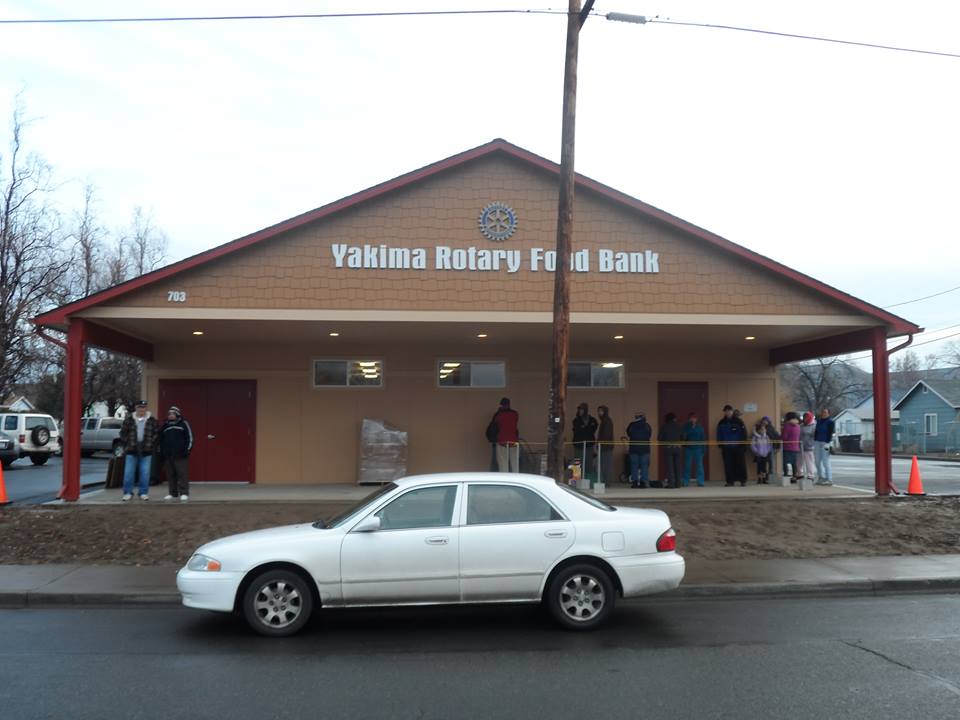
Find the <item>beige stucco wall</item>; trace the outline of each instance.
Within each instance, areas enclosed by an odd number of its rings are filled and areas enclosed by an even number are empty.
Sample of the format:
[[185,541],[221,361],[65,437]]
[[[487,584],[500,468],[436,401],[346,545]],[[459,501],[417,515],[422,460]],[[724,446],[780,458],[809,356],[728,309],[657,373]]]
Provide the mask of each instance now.
[[[173,307],[338,309],[550,311],[552,300],[553,273],[526,269],[530,248],[552,248],[555,243],[557,185],[556,177],[504,156],[493,155],[322,220],[107,303],[127,307],[169,307],[167,291],[186,291],[187,301]],[[689,236],[648,219],[618,203],[581,189],[576,198],[574,248],[589,248],[595,263],[590,272],[572,275],[572,307],[574,311],[671,313],[838,314],[848,312],[831,300]],[[368,244],[432,248],[439,246],[520,249],[524,267],[518,273],[421,270],[365,270],[333,267],[332,243]],[[599,273],[596,269],[596,249],[623,251],[649,250],[659,253],[659,274]],[[503,243],[494,243],[481,236],[477,219],[482,208],[496,199],[515,209],[519,224],[515,235]]]
[[[518,346],[467,353],[453,344],[380,346],[370,343],[345,344],[319,340],[315,343],[292,346],[241,345],[161,345],[156,348],[156,359],[146,370],[147,395],[151,403],[157,403],[159,378],[240,378],[257,380],[256,482],[267,484],[355,483],[357,476],[360,422],[364,417],[381,418],[409,432],[409,473],[488,469],[490,454],[483,432],[501,396],[508,395],[521,416],[521,435],[532,443],[545,443],[549,346]],[[625,362],[626,386],[623,390],[570,389],[568,401],[568,422],[577,403],[588,402],[594,415],[597,404],[609,405],[618,438],[635,410],[645,410],[657,430],[657,381],[686,380],[709,382],[710,417],[705,419],[711,437],[722,406],[728,402],[740,407],[749,402],[758,403],[758,412],[745,415],[748,425],[764,414],[776,416],[776,379],[763,350],[734,350],[714,351],[657,347],[610,359],[609,348],[576,347],[571,357],[576,360],[616,360]],[[311,388],[311,359],[317,357],[383,359],[385,383],[382,388]],[[508,387],[501,389],[455,389],[437,387],[434,367],[438,360],[505,359]],[[715,480],[723,476],[719,455],[712,450],[711,475]],[[684,416],[687,408],[671,408]],[[621,468],[620,450],[615,461]]]

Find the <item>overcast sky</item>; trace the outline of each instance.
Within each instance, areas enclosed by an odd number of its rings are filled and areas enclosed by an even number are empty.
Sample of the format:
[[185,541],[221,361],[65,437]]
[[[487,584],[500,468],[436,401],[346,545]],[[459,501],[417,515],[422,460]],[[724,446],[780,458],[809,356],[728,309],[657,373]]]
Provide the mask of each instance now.
[[[143,205],[170,237],[170,259],[182,258],[499,136],[558,162],[565,20],[560,14],[116,25],[0,26],[0,111],[6,119],[20,91],[32,123],[26,141],[55,167],[66,207],[78,204],[84,182],[96,185],[107,225],[123,225],[135,205]],[[581,31],[576,170],[880,306],[889,305],[960,286],[960,91],[960,60],[709,29],[616,23],[593,16]],[[960,53],[960,3],[917,0],[909,4],[880,1],[597,0],[595,9],[818,35]],[[35,2],[0,0],[0,18],[41,17],[510,8],[565,8],[564,0],[520,2],[516,0],[327,0],[100,0]],[[893,310],[928,329],[953,328],[919,337],[917,342],[960,332],[960,291]],[[917,349],[921,354],[942,349],[937,342]]]

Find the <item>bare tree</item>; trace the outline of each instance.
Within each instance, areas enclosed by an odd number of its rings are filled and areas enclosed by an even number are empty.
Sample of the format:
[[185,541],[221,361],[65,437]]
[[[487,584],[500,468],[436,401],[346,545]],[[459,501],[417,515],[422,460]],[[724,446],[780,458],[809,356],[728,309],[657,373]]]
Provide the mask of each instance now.
[[850,363],[839,357],[833,357],[798,363],[783,366],[781,379],[798,409],[817,411],[825,408],[835,412],[847,406],[861,401],[868,391],[868,386],[863,372]]
[[33,333],[32,318],[64,294],[64,284],[70,264],[63,247],[59,216],[52,206],[50,194],[53,188],[50,167],[38,156],[25,153],[23,145],[24,120],[22,108],[19,103],[12,116],[11,135],[7,158],[0,158],[0,295],[0,396],[7,393],[12,384],[25,379],[38,361],[43,360],[40,344]]
[[945,346],[942,355],[937,358],[938,360],[946,363],[950,366],[960,368],[960,342],[956,341],[952,341]]
[[76,213],[74,219],[74,229],[71,236],[74,241],[75,262],[73,266],[74,282],[73,292],[76,297],[84,297],[103,288],[105,279],[104,264],[106,259],[104,244],[106,232],[97,219],[95,209],[96,200],[94,187],[88,184],[84,189],[84,202],[82,210]]
[[122,241],[126,246],[130,262],[130,266],[133,276],[138,276],[156,269],[164,259],[166,253],[167,239],[165,234],[154,226],[152,217],[146,213],[138,206],[134,210],[129,230]]
[[924,377],[924,370],[926,369],[919,355],[915,351],[908,350],[894,356],[890,366],[890,373],[897,375],[897,383],[906,386],[911,386]]

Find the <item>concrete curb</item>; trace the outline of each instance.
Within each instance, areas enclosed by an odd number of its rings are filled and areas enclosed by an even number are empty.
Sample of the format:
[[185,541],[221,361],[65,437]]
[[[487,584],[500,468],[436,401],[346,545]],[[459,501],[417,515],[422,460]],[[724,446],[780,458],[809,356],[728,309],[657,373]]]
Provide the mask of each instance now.
[[[686,600],[728,598],[778,598],[830,596],[849,597],[920,593],[949,593],[960,592],[960,577],[889,580],[861,580],[803,583],[728,583],[683,585],[678,589],[658,597]],[[49,593],[28,591],[24,592],[0,592],[0,609],[99,607],[172,609],[181,607],[181,598],[177,592]],[[632,598],[625,602],[644,602],[644,598]]]

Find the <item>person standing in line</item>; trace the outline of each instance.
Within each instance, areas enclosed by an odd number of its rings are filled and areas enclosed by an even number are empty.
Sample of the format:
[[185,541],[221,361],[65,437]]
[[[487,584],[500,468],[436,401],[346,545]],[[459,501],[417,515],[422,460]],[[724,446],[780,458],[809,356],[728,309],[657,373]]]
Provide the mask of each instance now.
[[647,420],[644,412],[640,411],[635,413],[634,419],[628,426],[626,432],[630,443],[628,452],[631,472],[631,488],[649,488],[649,470],[651,449],[650,442],[652,435],[652,429]]
[[772,449],[772,443],[767,431],[768,424],[762,420],[756,424],[751,441],[751,449],[757,465],[757,484],[767,484],[769,475],[770,464]]
[[746,483],[745,450],[746,428],[742,420],[735,416],[733,407],[728,404],[723,407],[723,417],[717,425],[716,437],[720,448],[724,466],[725,486],[734,486],[738,480],[744,487]]
[[830,410],[824,407],[820,413],[820,417],[817,421],[814,438],[815,446],[814,450],[818,485],[832,485],[832,475],[830,450],[835,432],[835,422],[830,415]]
[[683,486],[687,486],[696,477],[697,486],[703,487],[705,483],[704,466],[704,460],[706,433],[705,428],[699,423],[697,414],[692,412],[688,416],[688,421],[683,427],[681,433],[681,439],[685,444],[683,451],[684,463]]
[[519,416],[517,412],[511,408],[510,399],[505,397],[500,400],[499,408],[495,414],[493,420],[497,427],[496,449],[498,470],[502,472],[519,472],[519,432],[518,428]]
[[127,415],[122,424],[120,434],[120,441],[124,451],[124,472],[122,501],[129,501],[132,497],[133,485],[137,481],[140,500],[149,501],[149,486],[153,454],[156,448],[158,432],[156,419],[147,411],[148,405],[144,399],[136,403],[134,413]]
[[805,477],[811,480],[816,479],[816,471],[814,453],[815,418],[812,412],[805,412],[802,419],[802,423],[800,427],[800,442],[801,456],[800,461],[801,469],[798,475],[798,479]]
[[584,478],[593,478],[593,457],[595,449],[596,435],[598,424],[597,420],[589,414],[587,403],[582,403],[578,406],[576,415],[572,423],[574,449],[575,457],[580,459]]
[[748,475],[746,459],[746,455],[749,445],[750,434],[742,418],[742,413],[740,409],[734,409],[733,415],[735,423],[739,426],[739,432],[742,436],[743,440],[734,447],[735,451],[734,455],[737,481],[739,481],[741,486],[746,486]]
[[666,475],[665,488],[679,488],[681,484],[682,472],[681,464],[682,448],[680,444],[682,437],[682,429],[674,413],[670,412],[665,416],[663,425],[658,435],[658,440],[665,445],[664,452],[664,458],[666,466]]
[[780,450],[781,442],[781,437],[779,433],[768,416],[762,416],[760,423],[765,426],[767,436],[768,436],[771,442],[771,451],[769,456],[768,471],[767,479],[769,480],[770,475],[775,473],[777,452]]
[[598,417],[599,421],[597,438],[599,445],[599,452],[600,464],[597,481],[609,485],[613,476],[614,428],[613,421],[609,414],[609,408],[605,405],[599,405],[598,410]]
[[188,422],[183,418],[181,410],[176,406],[171,406],[168,411],[166,421],[160,429],[159,446],[159,454],[168,482],[169,493],[163,500],[168,501],[179,499],[182,503],[189,500],[188,459],[193,446],[192,430]]
[[781,431],[783,454],[783,475],[792,474],[791,482],[795,483],[800,473],[800,429],[798,416],[793,412],[787,412]]

